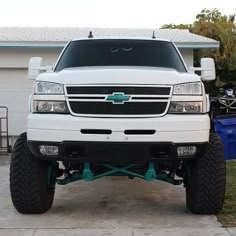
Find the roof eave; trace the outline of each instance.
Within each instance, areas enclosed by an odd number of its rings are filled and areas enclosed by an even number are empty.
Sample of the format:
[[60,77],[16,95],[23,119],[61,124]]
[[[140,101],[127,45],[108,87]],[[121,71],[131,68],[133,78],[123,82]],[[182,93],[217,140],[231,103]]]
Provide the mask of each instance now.
[[[66,44],[68,42],[62,41],[50,41],[38,42],[34,41],[34,42],[25,41],[17,42],[1,41],[0,44],[0,48],[63,48]],[[204,42],[206,43],[200,42],[174,42],[176,46],[180,49],[215,49],[219,48],[219,42],[215,41],[211,41],[213,42]]]
[[189,42],[185,43],[179,42],[175,42],[175,44],[178,48],[183,49],[218,49],[220,45],[218,41],[213,41],[211,42],[202,43],[194,42]]
[[42,42],[38,41],[30,42],[32,41],[23,41],[19,42],[9,41],[4,41],[0,42],[0,48],[64,48],[64,47],[66,44],[66,42],[62,41],[46,41]]

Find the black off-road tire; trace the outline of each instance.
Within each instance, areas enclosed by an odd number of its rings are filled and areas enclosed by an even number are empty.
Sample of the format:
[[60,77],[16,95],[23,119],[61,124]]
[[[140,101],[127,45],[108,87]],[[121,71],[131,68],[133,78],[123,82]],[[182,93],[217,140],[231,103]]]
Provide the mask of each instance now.
[[49,162],[42,160],[38,159],[31,153],[27,144],[27,137],[26,132],[20,135],[15,144],[13,150],[10,167],[10,186],[11,196],[13,203],[17,211],[24,214],[34,214],[43,213],[50,209],[52,205],[54,197],[55,184],[55,180],[52,180],[52,186],[48,187],[48,168]]
[[226,171],[224,155],[224,148],[222,143],[218,135],[214,133],[211,133],[209,143],[206,147],[203,155],[197,158],[189,164],[186,173],[188,177],[186,189],[186,199],[187,207],[192,213],[199,214],[216,214],[222,209],[224,201],[225,189],[226,175]]

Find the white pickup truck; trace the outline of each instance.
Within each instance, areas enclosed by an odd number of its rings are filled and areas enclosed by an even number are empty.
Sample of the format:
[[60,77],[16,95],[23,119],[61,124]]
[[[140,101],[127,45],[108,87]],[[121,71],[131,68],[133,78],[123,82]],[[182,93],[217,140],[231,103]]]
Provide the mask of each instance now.
[[[201,67],[188,69],[176,46],[172,42],[163,39],[121,38],[87,38],[73,40],[66,45],[53,69],[41,66],[41,58],[31,58],[29,65],[29,79],[35,79],[33,93],[30,99],[29,112],[26,132],[20,135],[15,144],[12,155],[10,171],[10,185],[12,201],[16,209],[21,213],[42,213],[48,210],[52,206],[56,184],[67,184],[74,181],[82,180],[91,181],[106,176],[124,176],[141,178],[147,181],[160,180],[176,185],[183,184],[186,189],[186,196],[187,208],[192,212],[198,214],[215,214],[221,210],[224,202],[225,182],[225,163],[222,144],[217,135],[210,133],[209,100],[206,94],[202,80],[215,80],[215,72],[214,61],[209,58],[201,58]],[[194,70],[201,70],[201,75],[194,74]]]

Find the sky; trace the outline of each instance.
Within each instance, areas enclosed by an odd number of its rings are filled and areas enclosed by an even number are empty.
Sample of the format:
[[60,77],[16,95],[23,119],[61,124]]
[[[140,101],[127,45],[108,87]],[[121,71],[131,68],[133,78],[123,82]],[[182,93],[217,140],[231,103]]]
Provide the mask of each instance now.
[[168,0],[109,0],[27,0],[0,0],[0,26],[15,26],[62,27],[93,27],[126,28],[159,28],[164,24],[181,24],[179,23],[189,24],[193,23],[197,14],[201,12],[202,9],[206,8],[210,10],[216,8],[221,11],[222,14],[230,15],[236,13],[236,3],[232,0]]

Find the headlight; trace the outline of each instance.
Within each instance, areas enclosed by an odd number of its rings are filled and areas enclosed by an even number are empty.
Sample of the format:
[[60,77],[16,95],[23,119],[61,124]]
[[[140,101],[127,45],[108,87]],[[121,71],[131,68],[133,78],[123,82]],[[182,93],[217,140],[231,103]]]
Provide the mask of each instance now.
[[33,112],[36,113],[61,113],[66,114],[68,113],[68,109],[65,101],[34,101],[33,104]]
[[188,83],[175,85],[174,88],[173,94],[176,95],[201,95],[202,93],[202,86],[200,82],[195,82],[197,83]]
[[39,81],[35,82],[34,89],[34,93],[37,94],[64,94],[64,92],[62,84],[48,82],[44,82]]
[[170,105],[169,109],[169,113],[202,113],[203,111],[203,103],[201,102],[171,102]]

